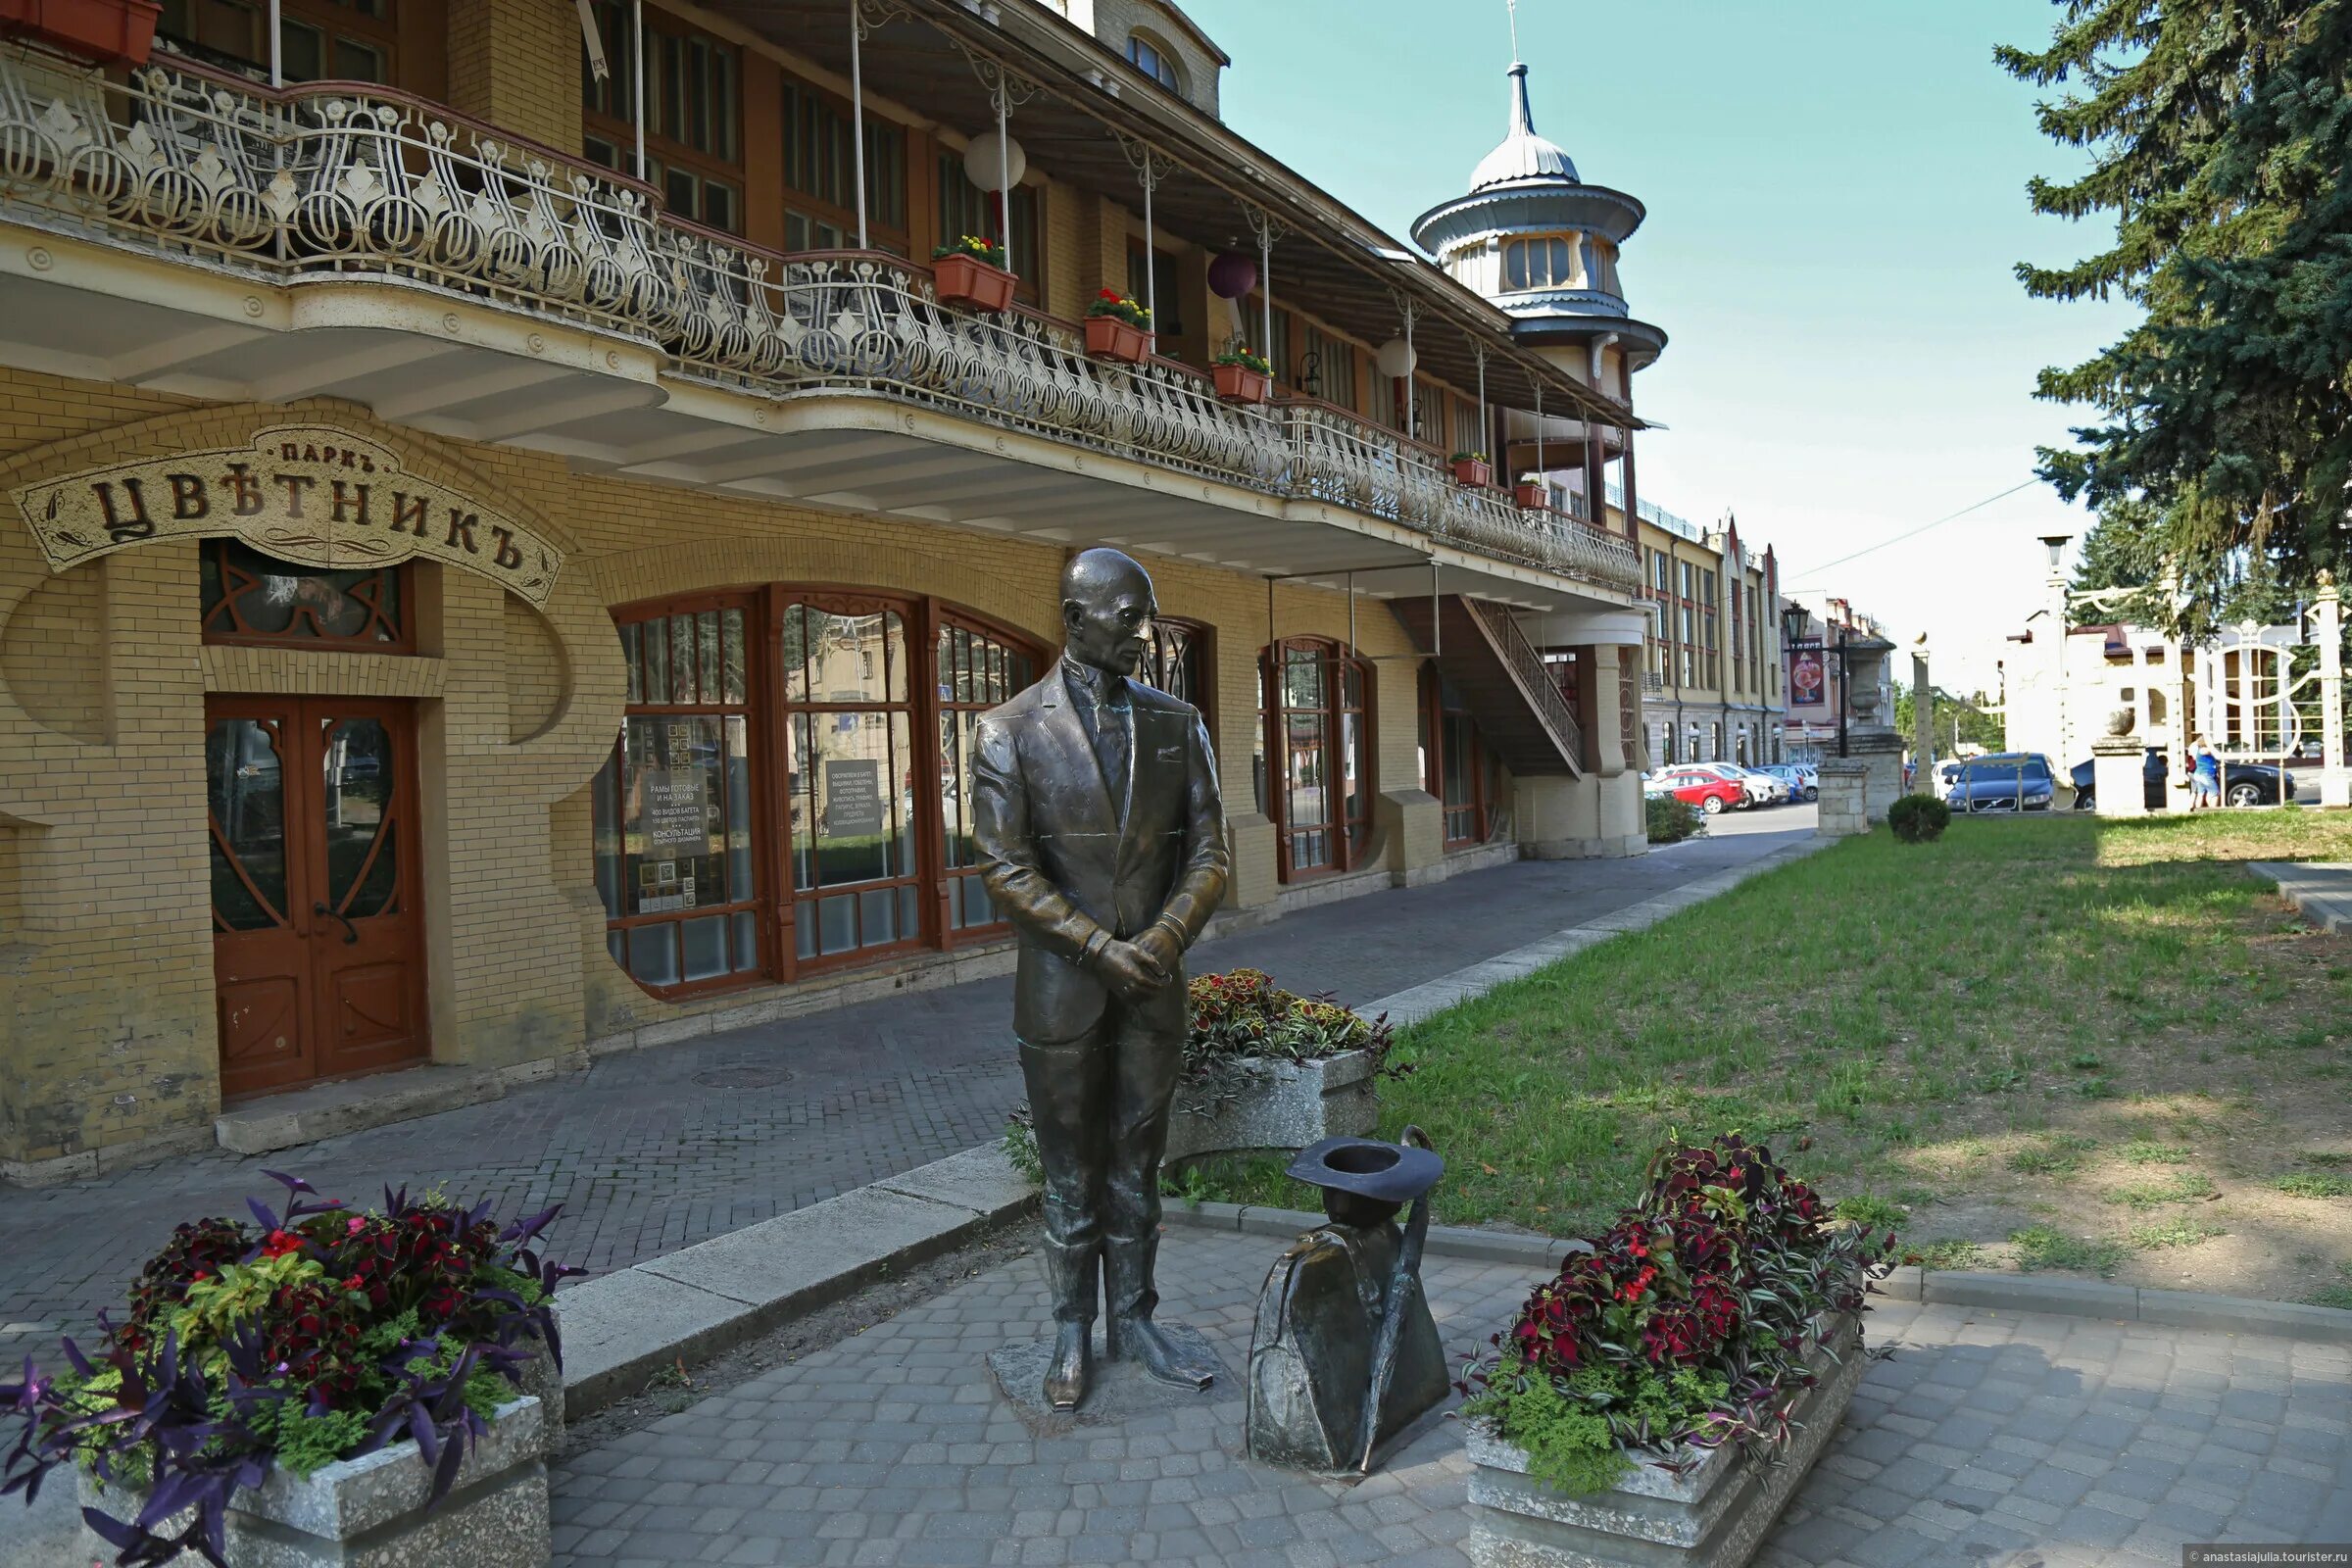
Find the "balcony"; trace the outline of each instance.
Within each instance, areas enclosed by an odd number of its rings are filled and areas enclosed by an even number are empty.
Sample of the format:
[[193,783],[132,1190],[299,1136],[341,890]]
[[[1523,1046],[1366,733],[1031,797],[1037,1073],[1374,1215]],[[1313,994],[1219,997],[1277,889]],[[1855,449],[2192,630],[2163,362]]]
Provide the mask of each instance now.
[[[331,318],[345,337],[372,333],[359,358],[391,373],[425,351],[383,339],[460,330],[444,300],[540,324],[566,323],[627,350],[584,357],[560,386],[552,363],[475,371],[439,400],[412,374],[410,395],[371,400],[382,417],[563,452],[587,466],[636,470],[653,418],[711,393],[755,400],[786,425],[815,400],[875,399],[1272,498],[1252,513],[1287,517],[1307,502],[1410,530],[1453,551],[1622,593],[1639,581],[1631,543],[1552,513],[1519,511],[1506,492],[1454,485],[1442,454],[1336,408],[1301,400],[1248,408],[1220,403],[1207,376],[1165,359],[1131,367],[1088,358],[1077,326],[1029,311],[980,315],[937,303],[929,270],[882,253],[770,253],[666,216],[648,186],[536,148],[394,91],[336,84],[273,91],[191,66],[153,66],[119,83],[12,47],[0,50],[0,220],[229,279],[271,283],[299,298],[339,282],[386,285],[431,309]],[[21,363],[122,363],[104,349],[75,361],[67,334],[103,335],[104,320],[66,322],[21,268],[0,299]],[[188,332],[190,387],[240,348],[232,327]],[[920,454],[867,426],[865,450],[883,487]],[[1416,555],[1425,579],[1436,549],[1407,549],[1388,530],[1363,564],[1395,575]],[[276,395],[354,394],[282,369]],[[714,470],[752,477],[768,453],[725,469],[644,470],[686,483]],[[1200,555],[1181,527],[1159,542],[1139,522],[1129,540]],[[681,431],[650,446],[706,452],[717,438]],[[827,492],[887,510],[865,486]],[[912,417],[893,416],[891,436],[914,430]]]

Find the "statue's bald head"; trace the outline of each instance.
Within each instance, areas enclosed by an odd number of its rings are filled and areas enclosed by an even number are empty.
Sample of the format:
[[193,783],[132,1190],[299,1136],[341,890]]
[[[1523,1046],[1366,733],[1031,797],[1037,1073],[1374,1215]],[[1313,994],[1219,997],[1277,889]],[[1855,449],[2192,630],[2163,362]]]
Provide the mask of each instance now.
[[1140,564],[1117,550],[1096,547],[1079,553],[1065,565],[1061,579],[1062,613],[1068,654],[1085,664],[1123,676],[1135,672],[1157,610],[1150,577]]

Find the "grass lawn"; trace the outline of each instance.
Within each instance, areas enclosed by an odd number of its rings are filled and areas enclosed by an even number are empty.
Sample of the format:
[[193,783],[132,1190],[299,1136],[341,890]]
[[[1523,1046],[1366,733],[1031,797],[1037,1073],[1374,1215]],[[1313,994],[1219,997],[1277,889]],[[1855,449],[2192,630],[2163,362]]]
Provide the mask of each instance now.
[[[2301,810],[2105,822],[2081,817],[1955,822],[1938,844],[1905,847],[1883,830],[1831,848],[1641,932],[1604,943],[1403,1031],[1394,1058],[1413,1073],[1382,1085],[1384,1135],[1417,1122],[1447,1159],[1438,1217],[1573,1236],[1594,1227],[1634,1195],[1645,1152],[1674,1131],[1696,1138],[1735,1128],[1764,1141],[1859,1221],[1894,1225],[1933,1265],[2067,1270],[2155,1286],[2352,1305],[2352,942],[2315,933],[2239,862],[2261,858],[2352,859],[2352,814]],[[1212,1165],[1179,1183],[1190,1195],[1306,1207],[1312,1196],[1263,1160]]]

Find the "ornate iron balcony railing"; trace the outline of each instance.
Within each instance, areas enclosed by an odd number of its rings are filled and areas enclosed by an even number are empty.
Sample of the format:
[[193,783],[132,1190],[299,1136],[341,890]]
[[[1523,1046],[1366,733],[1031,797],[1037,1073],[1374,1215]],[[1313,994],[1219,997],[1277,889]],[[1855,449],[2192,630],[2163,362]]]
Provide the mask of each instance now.
[[939,305],[928,270],[880,253],[775,254],[667,217],[650,188],[596,167],[511,141],[494,129],[395,91],[340,84],[270,90],[194,66],[150,65],[121,83],[12,45],[0,48],[0,216],[269,281],[387,278],[635,337],[664,350],[678,374],[779,399],[850,390],[920,405],[1282,496],[1320,500],[1415,528],[1465,549],[1625,591],[1638,585],[1638,559],[1630,542],[1552,514],[1521,512],[1504,492],[1456,486],[1437,452],[1337,409],[1304,401],[1240,408],[1219,402],[1207,377],[1165,359],[1132,367],[1091,359],[1075,326],[1036,313],[978,314]]

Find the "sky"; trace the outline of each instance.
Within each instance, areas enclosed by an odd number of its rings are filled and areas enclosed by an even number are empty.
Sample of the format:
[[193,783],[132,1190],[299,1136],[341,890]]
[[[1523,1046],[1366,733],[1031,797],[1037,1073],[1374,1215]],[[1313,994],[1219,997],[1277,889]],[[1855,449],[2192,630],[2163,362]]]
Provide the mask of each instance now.
[[[1839,565],[1831,563],[2032,480],[2035,446],[2062,443],[2086,413],[2034,399],[2036,371],[2086,357],[2130,324],[2127,306],[2031,300],[2011,270],[2019,261],[2061,265],[2099,248],[2113,226],[2034,216],[2024,190],[2031,175],[2071,176],[2083,158],[2043,138],[2032,114],[2037,93],[1991,63],[1995,43],[2043,44],[2057,12],[2050,0],[1640,0],[1606,6],[1521,0],[1517,24],[1538,131],[1567,150],[1583,179],[1635,194],[1649,216],[1625,246],[1619,272],[1633,314],[1669,333],[1667,352],[1635,379],[1636,412],[1663,426],[1637,439],[1640,494],[1702,525],[1734,514],[1748,547],[1776,546],[1785,589],[1824,588],[1880,616],[1905,645],[1924,631],[1940,685],[1992,690],[2002,640],[2040,603],[2046,559],[2038,535],[2083,532],[2090,518],[2037,482],[1958,519]],[[1225,122],[1400,239],[1421,211],[1463,192],[1470,170],[1503,135],[1511,40],[1504,0],[1180,0],[1188,14],[1234,58],[1221,86]]]

